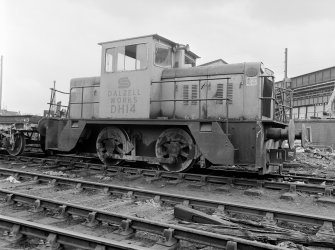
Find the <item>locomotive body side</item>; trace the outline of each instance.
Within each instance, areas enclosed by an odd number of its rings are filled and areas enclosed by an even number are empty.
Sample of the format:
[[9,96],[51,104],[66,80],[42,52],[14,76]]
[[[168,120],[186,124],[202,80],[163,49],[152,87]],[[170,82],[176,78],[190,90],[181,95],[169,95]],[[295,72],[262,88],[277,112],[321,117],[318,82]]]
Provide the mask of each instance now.
[[[255,120],[262,119],[261,108],[260,93],[262,88],[261,81],[261,63],[241,63],[239,64],[231,64],[216,66],[197,67],[182,69],[171,69],[163,71],[161,84],[162,86],[162,100],[171,100],[175,99],[183,101],[177,101],[174,105],[173,101],[162,103],[162,114],[168,118],[187,119],[215,119],[220,120],[227,119],[236,119],[243,120],[250,119]],[[253,72],[250,76],[245,72]]]
[[[281,141],[287,137],[283,131],[287,128],[287,124],[275,120],[273,76],[265,71],[261,63],[246,63],[212,66],[202,66],[194,67],[198,56],[189,51],[188,46],[178,44],[157,35],[148,36],[102,43],[101,77],[72,79],[71,84],[69,110],[69,117],[65,119],[48,118],[40,130],[45,139],[45,149],[66,152],[96,152],[104,164],[122,164],[123,160],[142,161],[160,165],[168,171],[186,171],[195,164],[205,167],[212,164],[221,166],[244,165],[253,170],[265,173],[274,170],[284,159],[280,153]],[[274,150],[271,158],[268,150]],[[271,129],[272,133],[266,133],[267,129]]]

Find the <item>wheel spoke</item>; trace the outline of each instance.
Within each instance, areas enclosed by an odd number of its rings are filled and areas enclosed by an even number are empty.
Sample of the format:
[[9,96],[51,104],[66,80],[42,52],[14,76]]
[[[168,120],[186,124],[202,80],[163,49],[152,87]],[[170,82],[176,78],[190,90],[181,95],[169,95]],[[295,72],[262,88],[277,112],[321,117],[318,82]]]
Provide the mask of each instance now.
[[105,128],[101,130],[97,138],[97,146],[96,150],[99,157],[102,162],[108,165],[115,165],[119,164],[123,161],[119,159],[114,159],[110,157],[110,155],[115,154],[124,154],[124,147],[129,139],[128,134],[127,136],[126,132],[115,126],[111,126]]
[[193,143],[192,137],[184,130],[179,128],[172,128],[164,130],[157,140],[156,145],[156,156],[159,158],[170,156],[177,156],[173,164],[162,164],[162,167],[166,170],[174,172],[180,172],[185,171],[191,167],[195,161],[194,157],[194,153],[191,149],[195,147]]
[[[114,151],[115,151],[120,154],[123,154],[124,152],[123,147],[121,147],[118,145],[116,146]],[[121,146],[123,146],[122,143]]]
[[189,154],[187,152],[183,151],[182,152],[181,150],[180,155],[186,158],[190,157],[189,156]]

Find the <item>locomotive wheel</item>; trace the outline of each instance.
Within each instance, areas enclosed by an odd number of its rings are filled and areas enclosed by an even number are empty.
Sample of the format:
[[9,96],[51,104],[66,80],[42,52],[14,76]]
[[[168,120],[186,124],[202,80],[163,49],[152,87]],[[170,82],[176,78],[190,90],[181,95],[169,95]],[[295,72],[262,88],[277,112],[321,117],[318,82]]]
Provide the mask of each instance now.
[[126,153],[127,153],[126,149],[129,138],[125,131],[124,131],[119,128],[114,126],[110,126],[105,128],[101,130],[97,138],[96,143],[96,147],[97,153],[100,159],[104,164],[109,165],[116,165],[120,164],[124,161],[119,159],[114,159],[108,156],[110,154],[117,154],[122,155]]
[[164,169],[168,171],[175,172],[181,172],[186,171],[192,167],[195,162],[194,156],[196,151],[195,148],[196,147],[191,136],[187,132],[182,129],[176,128],[172,128],[164,131],[162,133],[157,140],[155,148],[156,157],[161,158],[165,158],[174,157],[176,161],[172,164],[161,164]]
[[[15,133],[13,140],[14,138],[13,144],[8,143],[7,147],[6,148],[7,151],[10,155],[15,156],[20,155],[24,150],[26,142],[25,139],[24,135],[21,133]],[[10,140],[9,137],[8,140]]]

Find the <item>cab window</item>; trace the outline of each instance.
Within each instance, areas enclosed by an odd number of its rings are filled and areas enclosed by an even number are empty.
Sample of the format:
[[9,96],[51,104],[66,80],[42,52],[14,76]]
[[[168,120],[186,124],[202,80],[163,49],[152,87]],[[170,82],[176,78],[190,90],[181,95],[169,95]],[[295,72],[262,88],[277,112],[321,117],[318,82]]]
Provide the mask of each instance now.
[[105,71],[108,72],[113,72],[113,59],[115,51],[115,48],[110,48],[106,50],[105,57]]
[[165,46],[160,44],[156,44],[155,51],[155,63],[157,66],[166,67],[171,67],[172,65],[172,53],[171,48]]
[[271,104],[272,100],[268,98],[270,98],[271,98],[273,94],[273,84],[274,86],[272,79],[269,77],[264,77],[263,90],[263,97],[267,98],[262,100],[262,115],[266,117],[271,118]]
[[147,55],[147,44],[137,44],[135,45],[121,46],[116,48],[108,49],[106,51],[106,64],[105,66],[106,72],[125,71],[129,71],[146,69],[147,67],[148,56]]
[[126,71],[139,70],[147,68],[147,45],[145,44],[138,44],[136,45],[131,45],[119,47],[118,49],[117,62],[118,60],[117,67],[117,71]]

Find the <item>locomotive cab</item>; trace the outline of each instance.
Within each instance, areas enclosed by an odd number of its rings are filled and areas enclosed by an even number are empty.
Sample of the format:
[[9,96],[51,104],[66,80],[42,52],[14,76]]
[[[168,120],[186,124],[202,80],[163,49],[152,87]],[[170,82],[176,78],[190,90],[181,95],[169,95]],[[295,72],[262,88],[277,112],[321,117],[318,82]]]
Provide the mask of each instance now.
[[123,118],[146,119],[153,116],[159,112],[160,108],[160,103],[151,104],[149,100],[161,94],[161,85],[152,86],[152,82],[159,81],[163,70],[175,67],[179,68],[195,66],[195,63],[198,56],[189,51],[189,47],[175,43],[167,39],[157,35],[152,35],[140,37],[101,43],[102,48],[100,90],[100,101],[99,118]]

